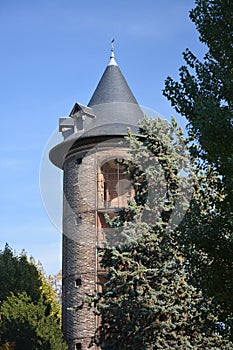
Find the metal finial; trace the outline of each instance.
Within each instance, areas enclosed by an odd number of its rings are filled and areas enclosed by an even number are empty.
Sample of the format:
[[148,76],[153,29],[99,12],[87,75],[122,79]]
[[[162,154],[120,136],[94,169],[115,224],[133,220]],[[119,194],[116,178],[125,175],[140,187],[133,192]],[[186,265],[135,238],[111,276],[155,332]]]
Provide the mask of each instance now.
[[111,42],[111,50],[110,61],[108,65],[117,65],[116,60],[115,62],[114,47],[114,43],[115,39],[113,38]]
[[114,52],[114,43],[115,39],[113,38],[111,42],[111,52],[115,53]]

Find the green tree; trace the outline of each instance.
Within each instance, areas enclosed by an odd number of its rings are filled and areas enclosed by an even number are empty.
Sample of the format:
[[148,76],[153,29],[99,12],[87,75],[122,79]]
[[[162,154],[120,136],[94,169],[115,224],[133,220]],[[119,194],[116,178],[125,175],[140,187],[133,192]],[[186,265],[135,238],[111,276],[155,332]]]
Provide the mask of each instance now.
[[47,279],[40,264],[36,265],[35,260],[31,257],[29,261],[24,251],[19,257],[11,251],[7,244],[4,251],[0,253],[0,294],[1,298],[0,313],[0,346],[4,347],[11,346],[16,350],[28,349],[32,350],[37,349],[67,349],[62,337],[61,326],[61,305],[57,300],[56,291],[51,279]]
[[228,0],[196,0],[196,6],[190,13],[190,17],[200,34],[200,41],[206,45],[208,51],[202,60],[197,58],[188,48],[183,54],[186,65],[180,67],[180,81],[176,82],[169,76],[165,83],[164,95],[170,100],[176,111],[188,119],[188,130],[191,153],[196,166],[197,181],[195,195],[182,227],[183,237],[187,255],[192,264],[193,282],[214,298],[215,303],[221,305],[223,327],[220,331],[229,333],[230,337],[233,341],[233,299],[232,295],[233,283],[233,237],[232,233],[233,201],[233,141],[232,105],[233,99],[233,70],[232,59],[233,55],[232,40],[233,29],[232,14],[232,2]]
[[106,282],[103,286],[103,290],[89,299],[90,305],[94,304],[97,315],[101,317],[101,323],[96,332],[93,342],[105,350],[130,349],[200,349],[232,349],[232,344],[216,334],[218,322],[218,314],[202,291],[190,284],[190,265],[183,253],[183,248],[180,244],[180,234],[179,225],[188,207],[192,180],[190,173],[189,160],[185,151],[184,142],[181,130],[177,127],[174,120],[171,126],[160,119],[152,120],[145,118],[140,127],[141,138],[136,137],[129,133],[131,159],[122,161],[135,186],[135,196],[124,210],[111,221],[111,225],[116,228],[116,234],[121,227],[121,234],[126,240],[114,246],[107,246],[100,249],[101,263],[106,272]]
[[202,293],[189,284],[188,274],[184,267],[185,261],[172,242],[172,236],[160,228],[150,229],[139,225],[133,229],[138,238],[126,245],[113,248],[105,248],[102,260],[102,266],[109,270],[103,292],[97,295],[94,300],[98,315],[103,319],[93,341],[104,350],[133,349],[161,349],[166,350],[175,349],[179,350],[196,349],[232,349],[232,344],[223,340],[215,334],[216,328],[216,320],[212,312],[210,303],[203,297]]
[[31,296],[32,300],[38,300],[40,296],[41,281],[40,277],[40,273],[35,264],[35,263],[29,263],[25,252],[22,252],[20,256],[15,255],[10,247],[6,243],[6,245],[3,251],[0,251],[0,301],[2,302],[12,291],[14,294],[21,293],[24,291]]
[[63,350],[67,349],[62,338],[62,334],[56,317],[51,313],[49,311],[42,298],[37,302],[32,302],[32,299],[24,292],[17,295],[12,295],[6,298],[6,299],[1,306],[1,338],[2,342],[14,342],[15,344],[14,350],[18,350]]
[[164,94],[171,102],[177,112],[186,117],[188,121],[188,129],[190,136],[195,137],[200,146],[199,150],[199,156],[214,166],[222,176],[222,180],[228,189],[232,189],[232,179],[233,165],[232,161],[233,151],[233,145],[232,141],[233,137],[232,111],[233,93],[233,69],[232,58],[233,54],[232,41],[233,30],[232,13],[232,2],[229,0],[195,0],[196,6],[190,13],[190,17],[200,34],[200,41],[207,45],[208,51],[202,60],[199,60],[188,48],[183,54],[186,64],[180,68],[180,82],[176,82],[170,77],[166,78]]

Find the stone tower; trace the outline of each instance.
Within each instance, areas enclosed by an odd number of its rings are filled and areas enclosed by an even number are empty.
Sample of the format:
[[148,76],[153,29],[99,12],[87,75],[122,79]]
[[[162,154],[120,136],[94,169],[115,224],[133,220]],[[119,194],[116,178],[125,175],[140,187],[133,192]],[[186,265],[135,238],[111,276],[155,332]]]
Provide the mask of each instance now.
[[102,286],[103,279],[103,272],[100,267],[97,255],[97,248],[104,241],[109,241],[116,238],[105,222],[105,212],[112,216],[117,209],[125,206],[133,191],[129,181],[114,159],[127,157],[127,143],[123,140],[129,126],[133,132],[137,132],[137,122],[142,118],[143,114],[116,62],[114,56],[114,51],[112,46],[110,61],[105,70],[96,89],[87,106],[76,102],[68,118],[60,118],[59,129],[65,140],[50,151],[50,161],[64,171],[63,184],[63,259],[62,272],[63,276],[62,313],[62,325],[65,338],[69,345],[69,350],[87,349],[99,321],[94,315],[93,311],[86,308],[73,312],[72,308],[80,306],[84,293],[90,294]]

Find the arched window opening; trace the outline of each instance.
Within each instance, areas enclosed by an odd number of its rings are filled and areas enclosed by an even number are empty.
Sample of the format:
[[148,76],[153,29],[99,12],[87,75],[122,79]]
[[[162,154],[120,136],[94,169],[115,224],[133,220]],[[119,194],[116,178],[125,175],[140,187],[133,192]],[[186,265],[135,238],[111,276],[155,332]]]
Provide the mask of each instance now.
[[128,175],[124,173],[124,168],[113,159],[111,159],[103,164],[99,168],[97,181],[98,201],[98,208],[102,209],[115,208],[122,208],[128,206],[128,202],[134,195],[134,189],[131,181]]

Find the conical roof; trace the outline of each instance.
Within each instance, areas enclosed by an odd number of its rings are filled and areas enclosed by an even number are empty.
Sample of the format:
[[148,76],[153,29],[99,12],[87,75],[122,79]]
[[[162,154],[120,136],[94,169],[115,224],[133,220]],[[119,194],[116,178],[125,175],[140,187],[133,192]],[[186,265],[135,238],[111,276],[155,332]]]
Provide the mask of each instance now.
[[138,104],[124,77],[122,73],[115,60],[113,51],[112,50],[110,61],[103,74],[87,106],[90,107],[101,104],[108,103],[129,103]]
[[[98,133],[101,134],[127,133],[127,128],[137,125],[139,120],[143,118],[143,113],[137,101],[128,85],[126,80],[123,75],[115,60],[113,49],[112,49],[109,63],[106,68],[87,106],[91,108],[96,116],[96,118],[91,121],[90,126],[93,129],[98,126]],[[88,132],[89,127],[85,130]]]
[[73,108],[68,118],[61,118],[59,127],[61,131],[64,130],[64,141],[53,148],[50,152],[50,160],[57,166],[62,168],[66,157],[76,141],[85,142],[85,139],[105,136],[110,137],[117,137],[126,135],[129,127],[134,134],[138,134],[138,123],[143,117],[143,113],[114,58],[114,53],[112,49],[109,63],[104,72],[87,106],[76,103]]

